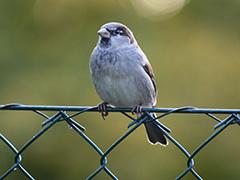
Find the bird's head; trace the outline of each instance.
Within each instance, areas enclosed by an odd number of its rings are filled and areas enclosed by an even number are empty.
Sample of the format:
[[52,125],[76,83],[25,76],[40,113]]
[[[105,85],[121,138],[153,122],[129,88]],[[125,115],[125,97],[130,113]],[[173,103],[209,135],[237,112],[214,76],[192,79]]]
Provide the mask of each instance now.
[[136,41],[133,34],[130,29],[126,26],[120,23],[116,22],[112,22],[102,25],[98,32],[99,38],[99,45],[104,48],[115,47],[119,47],[125,45],[129,45],[136,44]]

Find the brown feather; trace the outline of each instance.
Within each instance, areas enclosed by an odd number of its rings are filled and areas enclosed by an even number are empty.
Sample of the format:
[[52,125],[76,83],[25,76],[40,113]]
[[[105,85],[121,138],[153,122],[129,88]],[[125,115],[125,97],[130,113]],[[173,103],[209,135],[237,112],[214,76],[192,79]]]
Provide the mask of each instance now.
[[143,67],[145,71],[149,76],[150,77],[154,87],[155,92],[157,95],[157,89],[155,79],[152,68],[150,64],[145,64]]

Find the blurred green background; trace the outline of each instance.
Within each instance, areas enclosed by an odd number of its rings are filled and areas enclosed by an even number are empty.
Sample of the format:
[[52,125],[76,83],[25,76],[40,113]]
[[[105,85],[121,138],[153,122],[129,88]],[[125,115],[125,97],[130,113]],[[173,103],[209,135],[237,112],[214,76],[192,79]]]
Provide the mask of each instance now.
[[[89,56],[97,41],[97,30],[103,24],[110,21],[119,21],[127,25],[132,29],[139,44],[147,55],[153,67],[159,91],[158,100],[158,107],[171,107],[190,106],[216,108],[240,108],[239,104],[240,98],[239,94],[240,88],[239,78],[240,56],[240,1],[234,0],[185,1],[183,0],[160,1],[152,0],[100,0],[23,0],[0,0],[0,74],[1,80],[0,93],[0,104],[13,103],[48,105],[96,105],[101,101],[96,94],[90,78],[88,66]],[[84,179],[99,166],[99,157],[82,138],[75,133],[64,123],[59,123],[34,143],[23,155],[23,165],[37,179]],[[110,155],[108,167],[121,179],[173,179],[186,168],[186,159],[171,142],[166,148],[149,145],[146,139],[144,127],[140,127]],[[230,127],[205,148],[195,159],[195,168],[201,176],[207,179],[239,179],[240,165],[239,156],[240,144],[236,142],[239,135],[239,126]],[[161,121],[173,131],[172,135],[184,145],[190,152],[213,132],[214,122],[204,115],[171,115]],[[87,113],[75,119],[87,128],[86,134],[90,137],[104,150],[127,130],[129,120],[117,113],[111,113],[107,120],[103,121],[98,113]],[[12,141],[18,148],[31,137],[41,129],[42,118],[30,112],[18,112],[0,111],[0,132]],[[6,171],[12,164],[14,160],[13,155],[0,141],[0,174]],[[6,179],[27,179],[19,171],[15,171]],[[101,173],[96,179],[110,179],[105,173]],[[193,175],[188,175],[183,179],[193,179]]]

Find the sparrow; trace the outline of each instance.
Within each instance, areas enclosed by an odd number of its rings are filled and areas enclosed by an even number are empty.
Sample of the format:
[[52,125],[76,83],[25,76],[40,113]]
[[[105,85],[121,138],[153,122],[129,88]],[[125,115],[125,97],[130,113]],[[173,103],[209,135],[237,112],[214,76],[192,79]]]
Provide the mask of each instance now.
[[[89,65],[93,83],[97,93],[103,101],[98,107],[101,112],[103,117],[108,115],[106,108],[107,104],[118,107],[130,107],[138,114],[140,113],[142,107],[156,107],[157,88],[152,68],[146,56],[139,46],[131,30],[126,25],[116,22],[111,22],[101,26],[98,32],[99,38],[96,46],[91,55]],[[151,144],[156,144],[167,145],[168,143],[161,129],[152,121],[145,121],[144,125],[146,129],[148,139]],[[157,116],[153,113],[152,113],[153,117]]]

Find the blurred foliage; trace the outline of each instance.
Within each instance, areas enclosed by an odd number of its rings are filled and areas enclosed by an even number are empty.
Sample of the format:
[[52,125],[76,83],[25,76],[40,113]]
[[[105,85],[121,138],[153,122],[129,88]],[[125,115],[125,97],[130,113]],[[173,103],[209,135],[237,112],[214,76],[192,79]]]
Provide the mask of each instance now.
[[[95,105],[100,102],[93,87],[89,73],[88,64],[90,54],[96,43],[97,39],[96,32],[101,25],[110,21],[119,21],[129,26],[133,31],[137,40],[153,65],[159,91],[158,100],[158,107],[176,107],[189,105],[199,107],[228,108],[239,108],[240,96],[236,95],[240,92],[238,74],[240,63],[240,25],[239,21],[240,11],[240,4],[238,0],[230,0],[189,1],[181,11],[173,16],[166,18],[156,16],[152,18],[140,16],[135,10],[134,4],[127,0],[118,1],[114,0],[89,1],[77,0],[26,0],[22,1],[14,0],[0,0],[0,74],[1,80],[0,93],[0,104],[15,102],[26,104],[67,105]],[[23,165],[38,179],[83,179],[99,165],[99,158],[81,138],[64,124],[59,123],[32,145],[23,155]],[[166,149],[159,146],[151,146],[147,143],[143,126],[135,132],[109,156],[109,168],[121,179],[173,179],[186,167],[185,159],[172,143]],[[240,170],[239,153],[240,145],[236,142],[236,138],[239,134],[239,126],[230,127],[196,157],[196,168],[200,174],[207,179],[238,179]],[[173,115],[161,121],[173,130],[173,134],[190,152],[201,142],[213,132],[213,123],[207,117],[196,115]],[[117,114],[110,114],[106,121],[102,121],[98,113],[88,113],[76,119],[87,128],[87,133],[101,148],[105,149],[127,129],[128,120]],[[0,131],[19,147],[36,132],[40,129],[41,118],[36,116],[29,112],[1,112]],[[0,175],[13,163],[13,155],[0,143]],[[17,170],[9,179],[25,179]],[[95,179],[108,179],[108,177],[103,173]],[[184,179],[193,179],[190,174]]]

